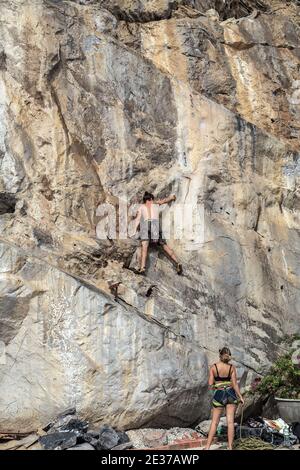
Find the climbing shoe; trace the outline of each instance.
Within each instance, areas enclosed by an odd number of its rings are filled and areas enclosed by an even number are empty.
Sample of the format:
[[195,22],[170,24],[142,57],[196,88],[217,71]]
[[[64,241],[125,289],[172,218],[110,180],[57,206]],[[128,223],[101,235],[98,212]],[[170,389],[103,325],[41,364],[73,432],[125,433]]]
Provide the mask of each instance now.
[[177,262],[176,269],[178,275],[182,275],[183,271],[182,264],[178,263]]
[[146,269],[144,268],[142,268],[138,271],[136,272],[139,274],[144,275],[146,271]]

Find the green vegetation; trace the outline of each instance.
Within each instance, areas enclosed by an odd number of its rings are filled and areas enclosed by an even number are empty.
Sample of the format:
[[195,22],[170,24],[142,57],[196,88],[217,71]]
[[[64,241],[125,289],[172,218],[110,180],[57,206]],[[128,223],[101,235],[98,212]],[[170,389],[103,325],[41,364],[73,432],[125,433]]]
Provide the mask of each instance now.
[[[271,395],[281,398],[296,399],[300,399],[300,336],[294,336],[285,340],[285,344],[287,347],[287,352],[279,357],[272,366],[269,371],[268,374],[261,379],[255,379],[253,383],[252,382],[251,392],[256,394],[256,393],[264,397]],[[299,344],[295,344],[297,340]]]

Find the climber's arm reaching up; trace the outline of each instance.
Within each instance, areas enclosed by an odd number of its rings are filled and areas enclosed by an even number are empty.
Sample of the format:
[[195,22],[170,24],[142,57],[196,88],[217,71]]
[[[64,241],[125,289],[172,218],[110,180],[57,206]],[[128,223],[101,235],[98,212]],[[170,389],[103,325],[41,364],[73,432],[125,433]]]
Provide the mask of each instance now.
[[161,199],[157,199],[153,201],[154,203],[155,204],[162,205],[176,200],[176,196],[174,195],[172,195],[166,198]]

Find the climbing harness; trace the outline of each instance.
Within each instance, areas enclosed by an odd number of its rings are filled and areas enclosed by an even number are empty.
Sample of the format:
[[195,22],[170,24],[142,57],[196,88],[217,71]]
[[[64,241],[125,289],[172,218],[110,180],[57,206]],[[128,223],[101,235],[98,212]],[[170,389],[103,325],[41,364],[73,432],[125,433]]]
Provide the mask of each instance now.
[[228,404],[237,404],[237,397],[234,390],[233,390],[231,386],[226,386],[222,389],[218,387],[214,394],[212,403],[214,408],[224,407]]
[[235,391],[232,387],[231,381],[231,377],[232,365],[230,365],[227,376],[225,377],[221,377],[216,364],[214,364],[216,371],[217,375],[214,375],[215,385],[214,384],[215,391],[213,397],[213,402],[212,400],[213,407],[217,408],[226,406],[228,404],[238,404],[238,399],[236,395]]

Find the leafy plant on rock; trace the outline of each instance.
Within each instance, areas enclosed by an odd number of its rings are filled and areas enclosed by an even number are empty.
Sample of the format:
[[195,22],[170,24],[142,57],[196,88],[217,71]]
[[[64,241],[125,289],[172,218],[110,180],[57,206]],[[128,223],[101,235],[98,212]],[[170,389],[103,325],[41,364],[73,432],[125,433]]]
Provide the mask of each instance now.
[[262,379],[256,378],[251,386],[251,392],[260,395],[264,397],[272,395],[280,398],[295,399],[300,399],[300,348],[298,345],[299,354],[295,353],[297,350],[293,345],[295,341],[300,339],[300,336],[294,336],[286,340],[286,344],[289,348],[287,352],[279,357],[271,367],[268,373]]

